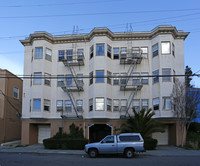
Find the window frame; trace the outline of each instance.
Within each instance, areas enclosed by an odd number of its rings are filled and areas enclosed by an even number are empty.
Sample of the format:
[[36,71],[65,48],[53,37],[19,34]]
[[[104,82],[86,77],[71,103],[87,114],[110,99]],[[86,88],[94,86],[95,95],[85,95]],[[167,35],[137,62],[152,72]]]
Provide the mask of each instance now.
[[[96,70],[96,77],[95,82],[98,83],[105,83],[105,79],[104,78],[105,74],[104,70]],[[98,76],[97,72],[98,74],[98,72],[103,72],[103,76],[102,73],[100,73],[102,74]],[[101,79],[102,79],[102,80],[101,81]]]
[[[34,72],[34,76],[33,85],[42,85],[42,72]],[[41,75],[36,75],[36,74],[40,74]],[[40,78],[37,78],[38,77]],[[37,81],[38,81],[38,82],[37,83]]]
[[[163,97],[163,110],[166,110],[169,111],[172,110],[171,97]],[[167,104],[169,104],[170,103],[170,108],[167,108]],[[169,101],[168,102],[166,100],[169,99]],[[168,103],[168,102],[170,102]]]
[[92,85],[94,81],[93,79],[94,77],[93,76],[93,72],[92,70],[89,74],[89,85]]
[[[171,42],[169,41],[162,41],[161,44],[161,54],[163,55],[167,55],[171,54]],[[166,43],[164,44],[168,43],[169,44],[169,48],[167,49],[170,49],[166,51],[168,52],[164,52],[164,45],[162,44]]]
[[121,75],[118,73],[113,73],[113,85],[119,85],[120,81],[119,76]]
[[107,46],[107,58],[108,56],[111,60],[112,58],[112,48],[108,43]]
[[[72,112],[72,101],[71,100],[65,100],[65,112]],[[67,102],[68,102],[68,105],[67,105]],[[69,106],[69,105],[71,105]],[[69,104],[70,103],[70,104]],[[68,107],[68,108],[67,108]],[[68,110],[69,109],[69,110]]]
[[110,84],[111,86],[112,82],[112,77],[111,79],[112,73],[109,71],[107,71],[107,84]]
[[[43,103],[43,107],[44,109],[42,110],[50,112],[51,100],[45,99],[44,99]],[[47,107],[49,109],[44,108]],[[48,105],[47,103],[48,101]]]
[[[105,44],[103,43],[97,43],[96,46],[96,56],[105,56]],[[98,46],[103,46],[103,49],[101,50],[102,52],[99,51]]]
[[[19,88],[15,87],[13,87],[13,98],[18,99],[19,99]],[[16,93],[17,96],[15,96]],[[16,90],[18,91],[15,91]]]
[[44,85],[52,86],[51,85],[51,75],[47,73],[45,73],[44,76]]
[[[133,101],[132,106],[132,107],[136,109],[134,110],[138,112],[140,111],[140,99],[133,99],[132,103]],[[137,104],[135,103],[138,102]]]
[[[52,50],[46,47],[45,52],[45,60],[47,60],[51,62],[52,62]],[[49,51],[49,52],[48,53],[48,51]],[[49,55],[49,53],[50,53],[50,54]]]
[[[67,61],[72,62],[73,61],[73,49],[68,49],[66,50],[66,59]],[[71,52],[71,53],[70,52]],[[70,54],[69,54],[70,53]]]
[[[171,68],[162,68],[162,74],[163,76],[166,75],[171,75]],[[162,82],[171,82],[171,77],[169,76],[170,77],[162,77]],[[165,70],[165,72],[169,70],[169,74],[165,74],[164,72]]]
[[[103,97],[96,97],[95,100],[95,111],[105,111],[105,98]],[[103,102],[99,102],[96,100],[100,99],[104,101]],[[102,107],[104,109],[99,109],[98,107]],[[102,104],[102,106],[97,106],[100,104]]]
[[[63,75],[58,75],[57,78],[57,87],[61,87],[64,86],[65,78],[65,76]],[[61,84],[61,82],[62,82],[62,83]]]
[[[155,111],[159,111],[159,106],[160,108],[159,104],[160,106],[160,101],[159,97],[155,97],[157,98],[153,98],[153,110]],[[157,105],[157,103],[158,103],[158,104]],[[156,108],[156,109],[155,110],[155,108]]]
[[107,111],[111,111],[110,112],[112,111],[112,99],[108,98],[107,97],[106,103]]
[[[141,49],[141,53],[143,58],[148,59],[148,47],[143,46],[139,49]],[[146,49],[147,51],[147,53],[143,53],[143,49]]]
[[175,46],[173,42],[172,45],[172,54],[175,58]]
[[93,44],[90,48],[90,58],[91,60],[94,56],[94,46]]
[[[147,111],[149,108],[149,100],[147,99],[142,99],[141,104],[141,109],[145,109]],[[144,104],[146,101],[147,105]]]
[[[83,110],[83,100],[82,99],[78,99],[77,101],[76,99],[76,104],[77,110],[78,112],[82,112]],[[81,105],[78,103],[81,102]]]
[[[140,76],[144,76],[146,77],[142,77],[141,80],[141,84],[144,85],[148,85],[149,83],[149,77],[148,79],[149,73],[148,72],[144,72],[140,74],[142,75]],[[145,83],[145,81],[146,81],[146,82]]]
[[[159,44],[157,43],[153,45],[152,46],[152,56],[153,58],[159,55]],[[155,47],[157,46],[157,48],[155,50],[154,47]]]
[[89,101],[89,112],[93,111],[93,98],[90,98]]
[[[120,111],[120,99],[113,99],[113,111]],[[118,105],[116,105],[116,103],[114,102],[118,101]]]
[[[63,110],[63,105],[64,107],[63,102],[63,100],[57,100],[56,103],[56,111],[58,112],[62,112]],[[61,102],[62,103],[60,107],[58,103],[59,102]]]
[[[159,69],[154,71],[153,72],[153,84],[159,83]],[[155,73],[156,71],[156,75]]]
[[[65,59],[65,50],[58,50],[58,62],[62,62]],[[62,51],[62,54],[61,54]],[[61,56],[62,55],[62,56]]]
[[[43,47],[35,47],[35,55],[34,55],[34,59],[43,59]],[[38,52],[37,49],[41,49],[42,51]],[[39,53],[42,55],[38,56]],[[42,54],[41,53],[42,53]]]
[[[119,59],[120,55],[120,51],[119,47],[114,47],[113,50],[113,58],[114,60]],[[118,53],[116,54],[114,50],[115,50],[118,49]]]
[[[126,111],[127,110],[128,102],[127,104],[127,99],[121,99],[120,103],[121,105],[120,104],[121,108],[121,111]],[[124,104],[123,106],[123,101],[126,101],[126,107]],[[122,109],[123,108],[125,109]]]
[[[34,98],[33,101],[33,109],[31,110],[36,111],[41,111],[41,98]],[[39,105],[40,103],[39,108],[40,109],[35,109],[35,105],[36,103],[35,102],[36,100],[40,102]]]

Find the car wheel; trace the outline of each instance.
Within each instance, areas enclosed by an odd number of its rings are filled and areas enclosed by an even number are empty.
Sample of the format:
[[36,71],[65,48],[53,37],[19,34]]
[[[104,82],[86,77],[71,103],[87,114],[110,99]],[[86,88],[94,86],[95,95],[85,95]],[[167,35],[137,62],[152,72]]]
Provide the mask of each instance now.
[[134,155],[134,151],[131,149],[126,149],[125,152],[125,156],[128,158],[132,158]]
[[97,154],[97,150],[95,149],[90,149],[89,152],[89,156],[92,158],[96,158]]

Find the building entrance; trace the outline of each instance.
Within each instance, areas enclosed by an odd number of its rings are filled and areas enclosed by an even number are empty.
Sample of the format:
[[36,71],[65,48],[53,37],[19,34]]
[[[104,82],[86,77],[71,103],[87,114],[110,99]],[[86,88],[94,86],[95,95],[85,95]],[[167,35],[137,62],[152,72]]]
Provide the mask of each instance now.
[[95,124],[90,127],[89,128],[89,138],[90,142],[98,142],[104,138],[105,136],[110,135],[111,135],[111,127],[109,125],[103,124]]

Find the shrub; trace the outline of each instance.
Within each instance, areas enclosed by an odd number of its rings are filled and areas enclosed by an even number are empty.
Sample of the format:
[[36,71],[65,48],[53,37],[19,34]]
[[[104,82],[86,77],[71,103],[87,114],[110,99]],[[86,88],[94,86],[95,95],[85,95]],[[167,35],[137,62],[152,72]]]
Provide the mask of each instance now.
[[188,131],[193,132],[195,132],[200,133],[200,123],[194,122],[190,124]]
[[83,150],[86,143],[87,145],[88,141],[87,139],[71,139],[69,138],[61,139],[50,138],[48,139],[43,140],[43,143],[46,149],[63,149],[78,150]]
[[157,144],[158,141],[155,139],[148,137],[149,138],[144,138],[144,148],[147,150],[154,150],[156,148]]

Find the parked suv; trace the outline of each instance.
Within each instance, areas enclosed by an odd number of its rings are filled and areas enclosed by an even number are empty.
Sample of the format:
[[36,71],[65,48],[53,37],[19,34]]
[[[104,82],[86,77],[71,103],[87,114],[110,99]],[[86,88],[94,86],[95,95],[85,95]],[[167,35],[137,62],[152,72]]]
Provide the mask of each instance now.
[[143,152],[145,151],[144,146],[144,141],[140,133],[123,133],[125,134],[115,135],[109,135],[107,136],[99,142],[98,143],[94,143],[86,144],[85,147],[85,152],[88,153],[91,158],[95,158],[98,154],[123,154],[128,158],[132,158],[135,152]]

